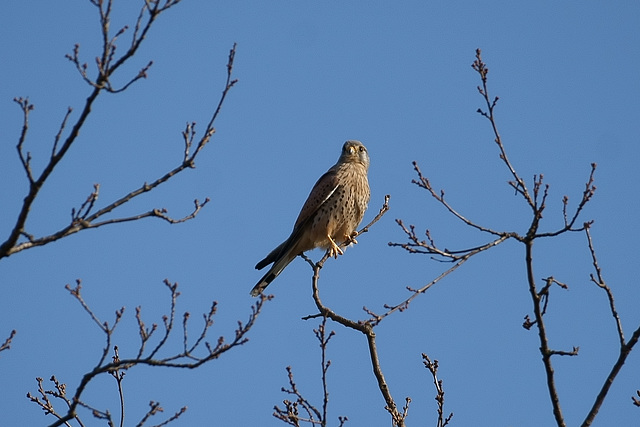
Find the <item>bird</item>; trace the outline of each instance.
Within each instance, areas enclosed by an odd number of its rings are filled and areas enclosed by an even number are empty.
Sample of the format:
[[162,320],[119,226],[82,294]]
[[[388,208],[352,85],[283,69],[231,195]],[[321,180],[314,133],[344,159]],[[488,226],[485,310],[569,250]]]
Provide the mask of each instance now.
[[355,243],[356,229],[362,220],[370,199],[370,189],[367,176],[370,162],[368,151],[360,141],[350,139],[344,143],[338,162],[316,181],[296,220],[290,235],[287,239],[274,249],[254,267],[259,270],[273,263],[267,273],[262,277],[251,291],[253,297],[260,295],[265,289],[299,254],[317,248],[329,251],[329,255],[337,258],[338,254],[342,255],[343,251],[338,245],[347,241]]

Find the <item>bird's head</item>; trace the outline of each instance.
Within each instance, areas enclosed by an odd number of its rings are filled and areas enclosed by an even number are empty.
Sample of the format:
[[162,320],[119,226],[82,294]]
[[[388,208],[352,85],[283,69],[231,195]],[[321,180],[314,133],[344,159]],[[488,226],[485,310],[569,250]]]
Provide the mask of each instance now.
[[368,169],[370,162],[369,156],[366,148],[360,141],[354,140],[349,140],[344,143],[339,161],[339,163],[359,163],[363,165]]

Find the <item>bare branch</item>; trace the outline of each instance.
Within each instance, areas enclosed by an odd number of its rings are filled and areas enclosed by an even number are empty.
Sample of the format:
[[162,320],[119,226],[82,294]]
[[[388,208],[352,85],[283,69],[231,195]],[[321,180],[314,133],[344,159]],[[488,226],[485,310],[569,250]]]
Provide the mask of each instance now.
[[[38,389],[41,394],[42,400],[28,392],[26,396],[29,400],[39,406],[45,413],[45,415],[52,414],[57,417],[60,418],[55,412],[55,411],[48,401],[48,399],[41,384],[43,379],[39,377],[35,379],[38,383]],[[66,422],[65,425],[70,426]]]
[[528,234],[529,238],[525,242],[526,254],[525,252],[526,275],[534,310],[534,320],[533,324],[537,326],[540,345],[540,350],[547,380],[547,386],[552,404],[554,416],[557,423],[558,427],[565,427],[566,425],[563,417],[556,385],[553,366],[551,360],[551,356],[555,353],[550,348],[545,324],[543,318],[545,307],[540,306],[544,295],[548,294],[538,292],[533,270],[533,239],[539,218],[534,213],[534,219]]
[[582,427],[587,427],[592,424],[614,381],[629,355],[640,338],[640,325],[634,332],[629,340],[625,341],[621,320],[616,309],[612,291],[603,278],[602,272],[597,259],[590,232],[590,224],[585,223],[585,233],[587,237],[588,245],[596,275],[590,274],[591,281],[604,290],[607,296],[611,313],[615,321],[618,337],[620,341],[619,355],[609,374],[605,380],[590,410],[582,424]]
[[[69,108],[55,137],[50,158],[37,178],[31,168],[31,153],[24,153],[24,147],[29,125],[28,118],[33,106],[27,99],[15,98],[23,112],[23,123],[22,132],[17,145],[18,154],[30,184],[29,189],[15,223],[6,240],[0,244],[0,258],[6,257],[26,249],[47,244],[89,228],[138,220],[150,217],[159,218],[173,224],[179,223],[194,218],[209,200],[201,203],[196,200],[194,212],[180,219],[169,218],[164,209],[153,209],[147,212],[128,217],[100,220],[105,215],[140,195],[150,191],[184,170],[195,167],[195,159],[201,150],[211,138],[215,131],[213,125],[220,112],[226,96],[237,80],[232,78],[232,72],[236,45],[231,49],[227,65],[227,78],[221,97],[202,137],[197,141],[196,148],[193,153],[189,153],[189,148],[195,139],[194,122],[189,129],[190,138],[184,140],[187,145],[184,157],[180,164],[149,184],[145,184],[90,215],[97,197],[97,187],[92,195],[92,199],[87,201],[77,212],[73,211],[71,223],[55,232],[38,238],[24,230],[31,208],[43,185],[76,140],[82,127],[90,113],[94,102],[102,91],[116,93],[125,90],[136,81],[146,77],[151,62],[142,68],[139,73],[118,89],[111,84],[111,78],[120,66],[134,56],[156,18],[163,12],[180,2],[180,0],[152,1],[148,0],[142,7],[135,25],[131,45],[121,56],[117,57],[115,41],[129,28],[124,26],[111,37],[109,33],[112,2],[103,0],[90,0],[98,8],[103,45],[101,54],[96,58],[98,76],[92,80],[87,73],[88,66],[80,60],[78,43],[75,45],[72,53],[65,56],[76,66],[83,79],[92,87],[92,91],[75,123],[64,139],[63,135],[72,110]],[[21,236],[27,237],[27,241],[19,242]]]
[[16,330],[12,330],[9,336],[0,346],[0,352],[7,350],[9,350],[11,346],[11,343],[17,332]]
[[[118,368],[114,368],[110,373],[116,381],[119,395],[120,405],[120,427],[124,427],[125,409],[124,397],[122,385],[125,373]],[[117,345],[114,348],[114,355],[112,358],[113,364],[118,364],[120,361],[119,354]]]
[[576,208],[571,220],[567,220],[567,210],[569,198],[565,195],[563,198],[563,207],[564,227],[556,231],[536,234],[536,237],[553,237],[568,231],[585,231],[592,221],[585,222],[581,228],[573,228],[580,214],[585,206],[592,198],[595,193],[596,189],[595,185],[593,185],[595,171],[597,166],[596,163],[592,163],[589,177],[585,186],[581,200]]
[[[274,411],[273,416],[291,425],[298,426],[300,422],[307,422],[313,425],[327,426],[319,410],[308,401],[299,391],[295,382],[291,366],[287,366],[286,368],[288,375],[290,389],[282,387],[281,391],[286,393],[295,397],[295,401],[290,401],[286,399],[283,402],[285,408],[281,410],[278,406],[274,406]],[[304,418],[299,415],[299,407],[303,408],[307,415]]]
[[[318,286],[319,274],[324,264],[330,257],[330,253],[328,250],[321,260],[314,264],[306,255],[302,254],[302,258],[308,262],[313,270],[312,287],[312,294],[313,298],[320,315],[312,315],[304,317],[303,319],[309,319],[321,316],[324,318],[328,318],[348,328],[361,332],[366,338],[372,367],[382,395],[386,403],[385,408],[391,416],[393,426],[400,427],[404,427],[408,407],[404,409],[401,414],[390,392],[381,368],[376,343],[376,335],[374,331],[374,324],[370,321],[355,321],[338,314],[323,304],[320,298]],[[388,211],[388,206],[389,196],[386,196],[383,206],[374,219],[356,234],[363,234]]]
[[76,288],[72,288],[69,284],[65,285],[65,289],[79,302],[84,310],[89,314],[92,319],[98,326],[102,331],[108,334],[112,334],[117,325],[121,319],[125,309],[124,307],[116,311],[116,315],[114,323],[110,328],[107,322],[101,322],[96,316],[84,300],[81,294],[82,284],[81,286],[82,281],[80,279],[76,279]]
[[[455,264],[430,282],[418,289],[414,289],[410,287],[406,288],[413,294],[400,303],[393,305],[384,304],[384,308],[388,310],[382,314],[377,314],[364,307],[364,310],[373,317],[368,321],[377,324],[391,314],[397,311],[401,312],[407,309],[411,301],[419,295],[424,293],[435,284],[453,272],[473,256],[479,253],[494,247],[507,240],[511,236],[505,235],[493,241],[489,242],[484,245],[468,250],[461,256],[457,256],[451,261],[455,261]],[[435,253],[451,255],[451,252],[445,251],[440,251],[430,246],[425,243],[427,248],[431,248],[429,253]],[[390,246],[402,246],[406,244],[399,244],[389,243]]]
[[29,114],[34,108],[33,104],[29,103],[28,98],[14,98],[14,100],[20,107],[23,113],[23,121],[22,130],[18,142],[17,147],[18,154],[28,179],[30,184],[34,185],[34,179],[31,167],[31,155],[28,151],[25,156],[23,149],[23,146],[26,139],[29,127]]
[[[300,392],[294,380],[292,368],[289,365],[286,369],[288,374],[289,388],[282,388],[281,391],[296,398],[292,401],[287,399],[283,400],[284,408],[274,407],[274,417],[290,425],[298,426],[303,422],[324,427],[328,426],[327,414],[329,395],[326,374],[332,362],[326,359],[326,354],[328,343],[335,334],[334,330],[327,334],[326,329],[327,318],[324,317],[318,328],[314,329],[314,333],[319,342],[321,349],[321,363],[322,377],[323,397],[322,412],[307,400]],[[342,427],[347,420],[347,417],[340,416],[338,419]],[[301,408],[306,412],[306,416],[301,417],[299,408]]]
[[627,343],[621,347],[619,355],[609,374],[603,383],[601,389],[596,398],[592,407],[580,427],[586,427],[591,426],[614,381],[632,350],[640,338],[640,325],[633,333],[631,337]]
[[238,81],[237,79],[233,79],[232,75],[237,45],[235,42],[229,53],[227,65],[227,76],[225,86],[217,106],[206,128],[203,139],[202,138],[196,150],[192,156],[193,159],[204,145],[215,131],[213,125],[221,110],[224,101],[229,91]]
[[438,360],[431,361],[427,354],[423,353],[422,356],[424,365],[432,375],[434,384],[437,392],[435,399],[437,403],[437,412],[438,414],[437,427],[444,427],[448,425],[453,416],[453,411],[445,418],[444,415],[444,398],[445,394],[442,381],[438,379],[437,375],[438,367]]
[[[117,347],[114,348],[114,355],[111,361],[107,362],[107,356],[110,349],[114,330],[122,317],[124,309],[116,311],[116,319],[113,326],[101,321],[82,297],[80,280],[74,289],[67,284],[66,288],[104,333],[106,344],[96,366],[89,372],[84,375],[72,398],[63,397],[69,406],[65,415],[56,415],[50,402],[28,395],[29,399],[51,414],[55,414],[58,419],[51,427],[60,426],[77,417],[78,406],[87,408],[104,419],[112,420],[109,411],[100,411],[83,402],[82,396],[88,384],[96,377],[106,373],[116,378],[120,394],[122,393],[122,381],[125,371],[139,365],[158,366],[178,368],[195,369],[203,364],[213,360],[235,347],[242,345],[248,341],[247,334],[254,324],[261,311],[263,304],[271,298],[263,295],[251,308],[251,313],[246,323],[239,322],[232,339],[227,344],[223,336],[219,337],[214,347],[204,340],[210,327],[213,323],[212,318],[215,313],[215,302],[209,314],[205,316],[205,325],[196,343],[188,347],[185,329],[185,342],[182,351],[169,356],[157,357],[161,350],[166,350],[169,336],[173,330],[177,299],[180,294],[177,290],[179,285],[165,280],[164,284],[170,291],[170,314],[163,316],[165,331],[159,342],[148,352],[144,349],[156,328],[155,324],[150,328],[146,328],[139,308],[135,311],[141,342],[135,358],[121,358]],[[152,404],[152,413],[143,419],[139,426],[150,416],[163,409]],[[184,408],[171,418],[158,426],[164,425],[180,416],[187,408]],[[121,424],[123,419],[124,398],[121,394]],[[202,355],[195,355],[196,350]]]
[[[142,419],[135,427],[142,427],[148,419],[152,416],[156,415],[160,412],[163,412],[164,410],[158,402],[150,401],[149,405],[150,407],[149,411],[145,415]],[[187,407],[185,406],[175,413],[169,418],[162,422],[150,427],[161,427],[166,425],[174,421],[186,412]]]
[[590,276],[591,281],[605,291],[608,300],[611,313],[615,321],[619,340],[622,348],[625,344],[624,331],[623,333],[622,323],[615,306],[613,293],[603,278],[601,269],[598,263],[590,232],[590,224],[585,222],[584,227],[589,249],[591,255],[593,266],[597,275],[595,277],[592,273]]
[[[371,221],[357,232],[357,235],[361,235],[368,232],[370,228],[382,218],[386,212],[390,209],[389,205],[390,197],[392,197],[388,194],[384,196],[384,200],[383,204],[378,213]],[[345,245],[349,244],[348,240]]]
[[326,324],[327,318],[323,316],[323,321],[314,332],[320,344],[321,350],[321,357],[322,379],[323,392],[322,419],[326,425],[329,395],[328,391],[326,374],[331,364],[331,361],[326,359],[326,352],[328,343],[335,334],[334,330],[326,334]]
[[[562,427],[566,425],[561,411],[560,402],[555,382],[554,370],[551,361],[552,356],[576,356],[579,350],[577,346],[570,351],[555,350],[550,347],[543,317],[548,307],[551,288],[554,284],[567,290],[567,285],[550,276],[544,280],[546,284],[538,290],[533,269],[533,242],[538,238],[557,236],[566,232],[588,230],[591,222],[585,222],[581,228],[575,225],[583,209],[593,196],[595,191],[594,181],[595,163],[591,164],[591,172],[585,186],[581,199],[572,215],[568,214],[568,196],[563,197],[563,211],[564,226],[556,231],[542,233],[538,231],[549,194],[549,185],[544,182],[542,174],[534,175],[532,191],[529,190],[509,159],[496,122],[495,110],[499,97],[490,97],[488,86],[488,68],[482,59],[480,50],[478,48],[472,67],[480,76],[481,85],[476,88],[484,101],[485,109],[478,109],[478,113],[489,121],[494,135],[494,141],[499,149],[499,156],[511,174],[512,180],[507,183],[520,195],[532,210],[531,222],[525,234],[500,231],[485,227],[468,219],[451,206],[445,199],[444,191],[435,191],[428,179],[421,172],[415,161],[414,167],[419,179],[411,181],[427,191],[455,217],[470,227],[486,233],[492,234],[498,238],[481,246],[454,251],[437,246],[428,229],[425,239],[418,237],[413,225],[406,227],[401,220],[396,220],[409,240],[405,243],[392,243],[388,245],[401,247],[410,253],[419,253],[432,255],[434,260],[454,263],[453,267],[420,289],[407,288],[415,294],[398,305],[384,305],[388,311],[381,315],[364,308],[371,317],[370,322],[379,321],[392,312],[405,310],[416,295],[423,292],[435,283],[461,265],[469,256],[497,245],[507,239],[512,238],[525,245],[525,262],[528,286],[533,305],[533,318],[526,316],[523,325],[527,330],[536,325],[540,343],[540,350],[547,379],[547,385],[553,408],[554,417],[558,426]],[[613,316],[619,322],[609,290]],[[595,283],[602,287],[604,283],[600,275],[598,279],[592,278]],[[624,340],[619,325],[619,333],[623,344]]]
[[489,70],[485,63],[483,62],[480,49],[476,49],[476,58],[471,67],[480,75],[483,87],[477,86],[478,91],[485,101],[487,110],[478,109],[477,112],[490,121],[495,138],[494,141],[498,145],[500,152],[500,158],[506,165],[514,179],[508,183],[514,188],[517,193],[521,194],[534,211],[537,207],[532,199],[523,179],[518,175],[507,156],[506,152],[499,133],[497,127],[494,114],[494,110],[499,97],[491,99],[489,95],[488,85],[488,81],[487,77]]
[[509,233],[499,232],[479,225],[466,218],[455,210],[449,203],[445,201],[445,193],[443,189],[439,193],[434,190],[429,181],[422,173],[416,161],[413,162],[414,169],[418,175],[419,180],[412,180],[412,183],[417,185],[420,187],[425,189],[452,214],[469,226],[484,232],[500,236],[506,234],[513,234],[513,237],[518,236],[513,233]]
[[413,254],[430,254],[438,256],[442,258],[431,257],[435,260],[450,262],[456,262],[464,258],[471,253],[478,253],[497,245],[510,238],[520,238],[516,233],[497,233],[500,237],[495,240],[479,246],[460,250],[450,250],[446,248],[442,249],[438,248],[432,238],[429,229],[425,233],[428,240],[420,240],[415,231],[415,226],[411,225],[407,229],[402,220],[396,218],[396,223],[400,226],[409,239],[411,243],[397,243],[389,242],[388,245],[392,247],[400,247]]
[[356,330],[364,334],[367,340],[369,353],[373,370],[378,383],[378,387],[386,403],[385,408],[391,416],[393,426],[401,427],[405,427],[405,421],[406,411],[400,412],[392,396],[382,371],[378,354],[376,343],[376,335],[373,329],[375,325],[368,321],[354,321],[344,317],[336,313],[328,307],[324,306],[320,298],[318,288],[319,272],[328,255],[327,253],[324,258],[313,266],[314,273],[312,281],[313,297],[315,303],[321,315],[343,325],[348,328]]
[[553,350],[550,351],[550,355],[570,356],[577,356],[579,352],[579,347],[574,346],[572,350],[571,351]]

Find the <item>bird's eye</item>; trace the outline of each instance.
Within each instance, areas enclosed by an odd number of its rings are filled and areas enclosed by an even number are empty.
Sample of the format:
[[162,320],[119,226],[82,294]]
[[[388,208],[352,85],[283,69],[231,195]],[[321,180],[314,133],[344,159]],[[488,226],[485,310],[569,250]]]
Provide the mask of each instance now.
[[360,152],[364,152],[365,150],[366,149],[362,146],[360,146],[359,149]]

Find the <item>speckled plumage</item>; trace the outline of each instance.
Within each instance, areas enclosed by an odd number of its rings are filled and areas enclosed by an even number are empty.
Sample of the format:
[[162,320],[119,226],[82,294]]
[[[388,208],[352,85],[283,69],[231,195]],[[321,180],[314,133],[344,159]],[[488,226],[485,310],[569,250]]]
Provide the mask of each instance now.
[[336,246],[352,237],[362,219],[370,198],[370,192],[367,176],[369,161],[368,151],[360,141],[349,140],[343,146],[339,161],[325,173],[316,183],[302,208],[293,228],[291,235],[256,265],[256,269],[261,269],[272,263],[274,264],[251,291],[251,296],[257,296],[272,282],[295,257],[301,253],[316,248],[329,249],[334,257],[343,252]]

